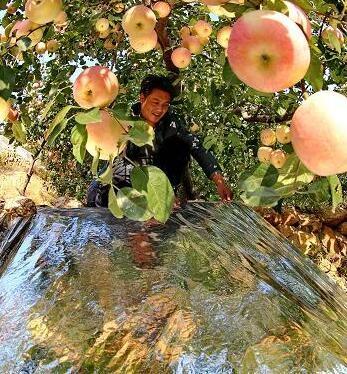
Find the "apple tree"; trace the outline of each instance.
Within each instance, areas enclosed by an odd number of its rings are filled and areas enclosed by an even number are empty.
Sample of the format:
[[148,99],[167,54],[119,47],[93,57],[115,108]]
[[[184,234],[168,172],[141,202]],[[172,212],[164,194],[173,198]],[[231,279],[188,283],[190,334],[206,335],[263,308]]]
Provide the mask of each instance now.
[[[139,145],[152,144],[154,130],[143,121],[135,121],[129,115],[130,106],[138,100],[139,84],[146,75],[155,73],[171,76],[179,93],[171,108],[185,117],[190,130],[203,137],[205,148],[213,150],[237,194],[248,205],[274,206],[284,199],[310,197],[321,203],[331,200],[334,206],[342,202],[342,188],[346,186],[347,152],[346,46],[344,42],[347,28],[346,7],[342,0],[327,1],[319,0],[269,0],[135,1],[102,1],[19,0],[12,3],[0,1],[2,11],[0,113],[4,133],[23,145],[43,160],[51,171],[51,177],[60,190],[81,197],[93,176],[97,176],[105,184],[112,184],[112,169],[107,167],[101,175],[97,172],[101,163],[121,156],[126,140]],[[132,177],[133,187],[117,191],[110,189],[109,206],[114,215],[143,220],[152,217],[164,222],[172,210],[173,194],[165,174],[153,167],[141,168],[135,165]],[[208,186],[199,169],[193,163],[193,180],[199,195],[214,198],[213,186]]]

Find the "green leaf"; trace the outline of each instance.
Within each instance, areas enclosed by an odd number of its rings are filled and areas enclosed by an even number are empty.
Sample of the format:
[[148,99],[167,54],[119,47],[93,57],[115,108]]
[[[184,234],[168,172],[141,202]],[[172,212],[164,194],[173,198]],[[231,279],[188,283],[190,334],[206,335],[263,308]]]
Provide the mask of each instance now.
[[291,143],[286,143],[288,144],[284,144],[282,147],[283,151],[284,151],[288,154],[290,154],[294,152],[294,151],[293,147]]
[[46,137],[47,143],[48,146],[52,145],[56,139],[65,128],[66,128],[68,121],[67,119],[63,119],[62,121],[58,123],[50,133],[49,136]]
[[270,164],[260,163],[253,168],[245,172],[240,176],[239,183],[240,189],[247,192],[257,191],[260,187],[272,187],[277,181],[279,175],[278,171],[275,167]]
[[[48,142],[48,140],[53,132],[56,133],[55,129],[65,118],[68,113],[72,107],[72,105],[68,105],[61,109],[55,117],[47,130],[45,134],[45,138]],[[67,123],[66,121],[65,126]]]
[[328,39],[328,43],[327,43],[329,47],[335,50],[339,53],[341,53],[341,45],[339,40],[335,32],[329,32],[327,33]]
[[16,45],[17,43],[17,45],[21,51],[26,51],[30,48],[32,41],[29,37],[22,37],[18,39]]
[[336,208],[336,207],[343,202],[343,198],[342,189],[341,183],[337,175],[332,175],[334,176],[328,176],[327,178],[330,188],[331,195],[332,199],[332,206],[334,212]]
[[86,151],[87,136],[87,132],[85,126],[78,124],[76,124],[73,128],[71,134],[71,142],[73,146],[73,154],[78,162],[81,164],[83,164],[84,159]]
[[205,137],[203,143],[203,147],[207,150],[209,150],[217,143],[218,139],[215,135],[209,135]]
[[124,187],[118,191],[117,196],[117,200],[119,208],[124,212],[124,215],[130,219],[140,221],[145,221],[151,218],[152,214],[147,209],[148,204],[147,197],[145,192],[140,192],[133,188],[128,187]]
[[223,79],[226,83],[236,85],[241,83],[241,82],[232,70],[228,61],[227,59],[224,65],[222,75]]
[[133,121],[133,119],[128,113],[128,108],[127,104],[117,104],[111,111],[117,119],[129,121]]
[[309,67],[304,78],[305,79],[310,83],[315,91],[318,91],[322,89],[323,85],[323,68],[319,58],[315,52],[311,49],[311,58]]
[[245,5],[234,4],[232,3],[227,3],[229,4],[225,4],[221,6],[229,12],[231,12],[235,13],[235,17],[237,18],[241,16],[249,7]]
[[288,12],[288,8],[286,4],[281,0],[267,0],[265,5],[264,8],[264,9],[271,10],[279,12],[284,13]]
[[102,184],[106,185],[112,183],[113,175],[113,167],[112,169],[113,163],[113,157],[111,156],[109,160],[108,165],[106,169],[103,173],[99,175],[98,180],[102,182]]
[[279,170],[279,174],[278,179],[276,183],[273,187],[277,190],[279,194],[283,197],[289,196],[293,194],[299,189],[303,187],[303,186],[312,182],[314,178],[314,174],[311,173],[304,165],[295,154],[290,154],[287,159],[283,167]]
[[276,96],[272,93],[258,91],[250,87],[249,86],[247,92],[249,96],[253,97],[256,96],[269,97],[273,97]]
[[11,68],[6,66],[0,65],[0,95],[3,99],[8,100],[10,97],[15,84],[15,72]]
[[138,121],[133,123],[133,125],[130,129],[126,138],[136,145],[140,147],[145,145],[148,144],[148,145],[153,146],[154,133],[153,127],[147,124],[146,122],[142,121]]
[[310,196],[311,195],[316,202],[321,203],[328,201],[331,197],[330,188],[329,182],[328,182],[327,178],[319,178],[311,183],[308,187],[307,192]]
[[135,167],[131,173],[131,181],[134,188],[139,191],[145,191],[147,194],[148,208],[153,214],[155,219],[161,222],[165,223],[169,217],[171,213],[174,201],[174,192],[169,180],[164,172],[159,168],[152,166],[145,166],[143,167]]
[[45,107],[43,111],[42,112],[41,117],[41,121],[43,121],[44,120],[51,109],[55,101],[55,98],[54,98],[48,102]]
[[275,189],[271,187],[260,186],[254,191],[248,191],[243,192],[240,196],[244,203],[250,206],[260,206],[271,207],[276,206],[281,197]]
[[26,130],[23,122],[17,121],[16,121],[12,123],[12,131],[14,136],[16,140],[22,144],[25,144],[26,142]]
[[305,12],[309,12],[314,10],[314,6],[313,8],[309,1],[310,0],[295,0],[295,4],[305,11]]
[[95,176],[97,175],[99,162],[100,156],[100,151],[101,150],[97,149],[96,153],[93,158],[91,169],[93,175]]
[[108,197],[108,208],[111,212],[116,218],[123,218],[124,215],[118,204],[117,197],[114,190],[113,186],[111,185],[109,190]]
[[75,117],[75,121],[80,124],[87,124],[91,123],[100,122],[101,120],[100,109],[98,108],[94,108],[87,112],[81,112],[77,113]]

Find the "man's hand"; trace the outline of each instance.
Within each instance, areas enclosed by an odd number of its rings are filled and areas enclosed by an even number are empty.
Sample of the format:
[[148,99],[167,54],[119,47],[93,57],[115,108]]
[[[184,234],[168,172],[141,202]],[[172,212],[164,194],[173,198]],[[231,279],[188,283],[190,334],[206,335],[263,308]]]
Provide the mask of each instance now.
[[211,178],[214,182],[216,185],[217,191],[222,201],[230,202],[233,198],[233,194],[231,190],[227,184],[222,174],[218,172],[216,172],[212,174]]

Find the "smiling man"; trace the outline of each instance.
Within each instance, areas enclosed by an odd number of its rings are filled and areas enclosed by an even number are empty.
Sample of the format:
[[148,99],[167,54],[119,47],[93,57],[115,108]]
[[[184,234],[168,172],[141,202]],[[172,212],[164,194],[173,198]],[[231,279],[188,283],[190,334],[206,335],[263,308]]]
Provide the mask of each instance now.
[[[170,112],[170,105],[174,95],[174,89],[168,78],[161,76],[149,75],[142,82],[140,92],[140,102],[132,106],[132,115],[136,118],[142,118],[153,127],[155,135],[153,148],[147,145],[139,147],[130,142],[126,145],[125,157],[116,158],[113,164],[113,184],[120,188],[131,185],[130,174],[134,163],[142,166],[147,165],[154,165],[164,171],[171,183],[176,194],[179,186],[183,183],[191,156],[196,160],[208,178],[215,183],[220,198],[224,201],[231,201],[232,193],[222,176],[221,169],[212,153],[206,150],[202,145],[198,137],[188,132],[184,120]],[[108,186],[102,186],[98,181],[93,181],[88,190],[87,201],[87,206],[108,206]]]

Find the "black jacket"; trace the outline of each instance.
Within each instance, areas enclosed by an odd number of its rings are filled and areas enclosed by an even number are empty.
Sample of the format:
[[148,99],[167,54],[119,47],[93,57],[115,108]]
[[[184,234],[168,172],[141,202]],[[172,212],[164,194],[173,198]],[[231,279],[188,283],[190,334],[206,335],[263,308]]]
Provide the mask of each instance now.
[[[192,155],[201,167],[208,178],[215,172],[221,170],[214,156],[202,146],[200,139],[187,131],[185,121],[178,116],[168,112],[154,128],[155,135],[153,144],[153,148],[147,145],[140,147],[128,141],[125,152],[126,158],[122,157],[116,158],[113,164],[113,184],[120,188],[130,185],[130,174],[133,166],[127,158],[139,165],[153,165],[158,167],[165,172],[175,190],[181,184],[183,175]],[[99,182],[93,181],[88,191],[88,206],[107,206],[107,202],[108,186],[102,186]],[[132,108],[132,114],[134,118],[140,118],[140,103],[136,103]]]

